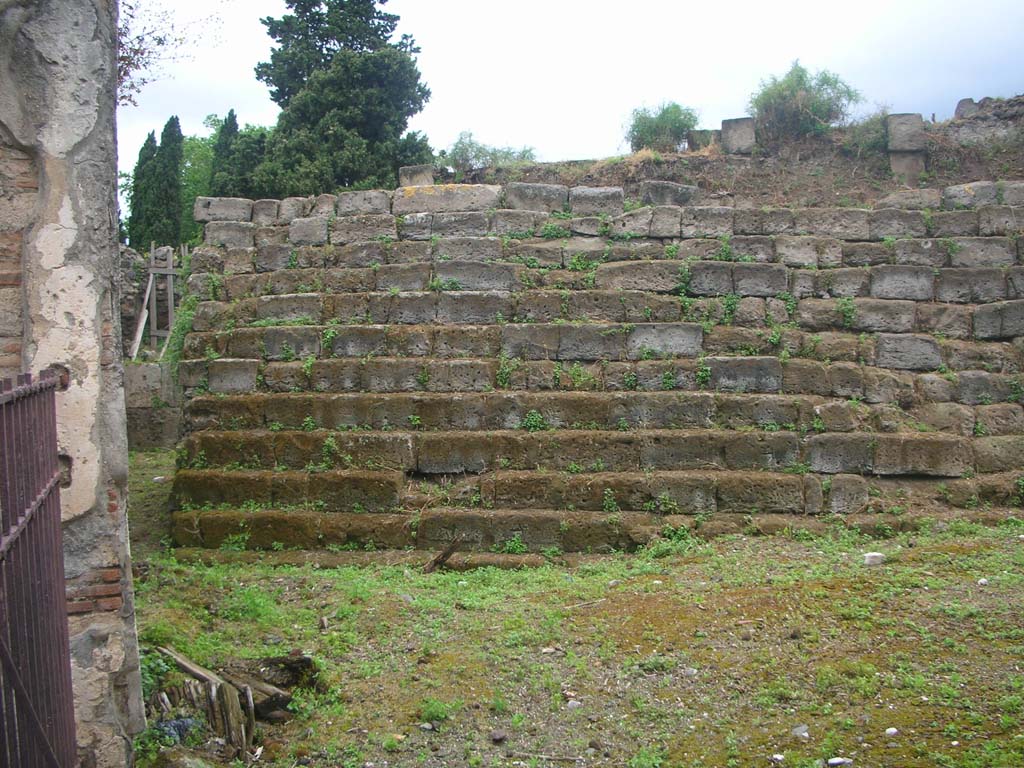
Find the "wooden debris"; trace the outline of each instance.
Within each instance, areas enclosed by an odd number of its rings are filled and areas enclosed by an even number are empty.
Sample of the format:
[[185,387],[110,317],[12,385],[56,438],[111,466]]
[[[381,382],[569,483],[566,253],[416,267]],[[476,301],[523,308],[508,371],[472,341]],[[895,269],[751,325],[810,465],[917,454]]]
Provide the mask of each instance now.
[[423,573],[428,574],[433,572],[444,565],[451,556],[453,555],[464,539],[464,534],[460,533],[454,537],[444,549],[424,565],[423,569]]
[[[205,712],[208,722],[215,733],[225,740],[232,757],[245,753],[251,748],[254,734],[254,716],[251,693],[239,688],[215,673],[197,664],[171,648],[159,647],[159,651],[173,660],[182,672],[194,679],[191,685],[186,685],[186,696],[197,709]],[[243,700],[249,708],[243,713]]]

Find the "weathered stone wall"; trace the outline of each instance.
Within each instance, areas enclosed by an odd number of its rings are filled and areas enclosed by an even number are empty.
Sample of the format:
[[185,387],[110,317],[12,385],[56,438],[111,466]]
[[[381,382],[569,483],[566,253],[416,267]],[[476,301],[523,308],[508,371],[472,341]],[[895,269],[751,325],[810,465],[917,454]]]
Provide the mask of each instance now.
[[836,514],[863,526],[904,526],[913,515],[947,514],[952,508],[1013,505],[1024,444],[1024,360],[1019,342],[1024,330],[1024,181],[981,182],[931,190],[905,190],[869,208],[772,208],[705,205],[693,188],[648,180],[640,188],[641,207],[626,212],[622,188],[511,183],[500,186],[444,184],[279,200],[198,199],[196,217],[205,223],[206,246],[195,250],[190,288],[201,297],[179,371],[187,398],[183,466],[176,476],[175,536],[182,545],[218,546],[225,541],[257,548],[344,546],[440,547],[460,533],[477,550],[514,540],[527,549],[602,550],[634,547],[669,525],[701,526],[703,531],[776,530]]
[[174,379],[170,364],[156,362],[126,363],[125,370],[125,381],[127,410],[128,444],[130,450],[144,450],[154,448],[170,448],[176,445],[181,435],[181,388]]
[[20,285],[0,287],[18,310],[0,318],[0,337],[9,353],[2,364],[31,372],[55,365],[67,374],[68,386],[58,394],[58,437],[67,478],[62,497],[73,675],[80,756],[84,766],[122,766],[130,760],[130,736],[143,728],[131,574],[126,524],[127,454],[119,319],[113,287],[117,264],[116,161],[114,120],[116,3],[105,0],[17,0],[0,4],[0,256],[5,274],[20,275]]

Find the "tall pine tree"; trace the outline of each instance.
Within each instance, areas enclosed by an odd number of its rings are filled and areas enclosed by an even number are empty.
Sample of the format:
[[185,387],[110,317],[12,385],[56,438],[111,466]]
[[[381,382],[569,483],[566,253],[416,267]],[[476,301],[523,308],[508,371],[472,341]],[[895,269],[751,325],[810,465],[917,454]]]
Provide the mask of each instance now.
[[152,164],[157,152],[157,144],[154,132],[150,132],[140,150],[133,174],[129,197],[129,216],[127,228],[130,245],[137,250],[143,251],[147,249],[151,241],[150,232],[150,223],[147,213],[147,197],[152,188],[153,169]]
[[182,241],[182,188],[183,138],[177,116],[172,116],[164,126],[158,148],[152,164],[154,169],[152,193],[148,196],[147,215],[151,217],[150,238],[159,245],[178,246]]

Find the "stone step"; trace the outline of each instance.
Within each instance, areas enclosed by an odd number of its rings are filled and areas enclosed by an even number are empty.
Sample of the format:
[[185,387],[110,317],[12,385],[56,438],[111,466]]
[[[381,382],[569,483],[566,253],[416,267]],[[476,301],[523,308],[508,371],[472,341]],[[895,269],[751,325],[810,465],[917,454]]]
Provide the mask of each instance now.
[[387,511],[400,506],[404,477],[403,472],[392,470],[346,470],[334,469],[321,472],[252,470],[180,469],[175,474],[173,493],[178,508],[250,507],[254,509],[267,506],[298,507],[342,512]]
[[[937,235],[929,237],[925,227],[902,228],[897,224],[884,237],[880,228],[873,234],[860,227],[836,227],[780,228],[771,223],[741,227],[742,232],[734,232],[732,208],[704,209],[712,215],[704,221],[663,229],[609,231],[597,217],[570,221],[548,220],[532,231],[515,231],[488,235],[485,230],[405,233],[396,241],[394,231],[328,242],[325,220],[319,220],[322,229],[312,237],[290,238],[288,228],[219,223],[211,226],[221,231],[195,252],[193,273],[258,273],[289,269],[351,267],[432,262],[505,260],[533,267],[567,267],[580,264],[581,254],[590,262],[597,254],[603,262],[658,258],[705,259],[738,262],[784,263],[793,266],[833,267],[890,264],[958,268],[1011,266],[1021,261],[1018,235],[1024,210],[1010,211],[1003,221],[979,222],[948,214],[934,229]],[[747,211],[744,217],[760,213]]]
[[1000,339],[1021,335],[1024,330],[1024,299],[972,305],[886,298],[808,298],[797,300],[784,293],[771,297],[714,291],[710,296],[680,298],[629,289],[543,290],[514,293],[507,291],[413,291],[390,293],[284,294],[225,302],[201,302],[195,310],[194,331],[215,331],[251,327],[387,324],[585,323],[590,322],[637,323],[692,321],[709,328],[718,325],[763,328],[795,327],[813,331],[830,330],[901,333],[913,332],[936,333],[952,338]]
[[866,405],[858,399],[837,399],[816,395],[703,393],[699,392],[598,392],[564,391],[525,392],[505,391],[474,393],[263,393],[193,397],[186,409],[186,420],[193,429],[234,430],[256,429],[291,430],[428,430],[573,429],[627,431],[637,429],[710,429],[821,432],[943,433],[962,436],[1001,437],[1024,432],[1024,412],[1018,403],[970,406],[950,403],[923,403],[900,408],[898,402]]
[[[1016,373],[1004,374],[975,370],[916,373],[879,368],[855,362],[827,363],[808,359],[747,356],[707,357],[697,360],[578,363],[524,360],[518,358],[478,359],[440,359],[432,357],[391,357],[386,355],[383,341],[378,353],[371,349],[364,356],[268,363],[243,359],[185,360],[179,366],[179,382],[191,393],[239,394],[254,392],[489,392],[494,390],[567,391],[624,391],[707,390],[721,392],[806,394],[857,400],[870,404],[897,404],[906,409],[913,404],[934,404],[936,413],[946,407],[950,417],[965,418],[952,404],[987,406],[1024,401],[1024,377]],[[970,365],[973,359],[957,358],[959,365]],[[983,363],[994,368],[995,355]],[[1012,360],[1002,364],[1013,370]]]
[[373,268],[287,269],[270,273],[233,275],[207,280],[198,295],[211,300],[237,301],[261,297],[310,293],[384,293],[426,291],[528,291],[536,288],[555,290],[635,290],[649,293],[698,296],[734,295],[767,298],[788,294],[796,298],[870,298],[957,303],[983,303],[1024,298],[1024,266],[970,267],[953,268],[921,264],[867,264],[850,267],[810,268],[778,263],[735,263],[711,260],[651,259],[603,263],[603,253],[573,262],[577,269],[524,267],[518,264],[468,261],[385,265]]
[[441,549],[456,536],[462,536],[461,550],[521,553],[548,550],[603,553],[634,549],[649,542],[669,520],[657,514],[639,512],[612,515],[601,512],[540,509],[487,509],[431,508],[418,513],[385,514],[266,510],[249,511],[229,509],[174,512],[172,530],[177,545],[213,548],[228,545],[264,550],[342,548],[371,549],[378,548],[399,549],[417,546]]
[[224,333],[202,332],[189,334],[184,341],[183,360],[228,358],[255,361],[290,361],[322,358],[423,357],[446,359],[490,359],[551,360],[564,362],[669,360],[707,356],[778,356],[782,361],[794,357],[834,362],[853,362],[900,371],[979,371],[1010,374],[1020,373],[1024,360],[1020,347],[1007,343],[948,338],[940,333],[855,333],[839,331],[806,332],[790,328],[766,329],[692,323],[510,323],[477,325],[402,325],[294,326],[238,329]]
[[536,427],[568,428],[574,425],[617,431],[621,428],[710,428],[716,423],[742,425],[771,423],[811,426],[817,405],[828,402],[823,398],[782,395],[749,396],[693,392],[501,392],[481,393],[263,393],[193,397],[186,409],[186,418],[193,429],[239,430],[270,427],[293,430],[318,428],[350,430],[408,429],[410,422],[425,430],[492,430]]
[[[345,431],[287,429],[276,422],[271,430],[198,430],[181,443],[183,466],[261,469],[387,468],[422,474],[481,472],[500,468],[537,469],[605,468],[617,471],[679,468],[780,469],[809,460],[816,441],[810,437],[834,434],[885,435],[881,443],[900,435],[932,445],[929,436],[970,438],[975,463],[980,473],[1009,469],[1022,457],[1024,416],[1017,405],[1009,419],[1006,407],[981,406],[977,413],[965,407],[954,416],[927,407],[901,416],[887,409],[873,415],[870,409],[847,403],[816,404],[812,401],[761,400],[715,402],[703,424],[672,428],[631,426],[624,419],[614,431],[596,422],[532,431],[522,428],[549,422],[541,411],[523,418],[518,429],[424,431],[422,426],[399,425],[399,431],[372,429],[370,425]],[[874,461],[865,459],[860,466],[873,469]],[[414,415],[407,420],[420,425],[422,418]],[[943,422],[957,417],[961,422],[951,425]],[[773,420],[794,416],[790,423]]]
[[579,473],[642,471],[676,469],[757,469],[780,470],[798,463],[802,452],[801,435],[774,428],[772,432],[716,430],[647,430],[627,432],[598,430],[494,431],[403,432],[251,431],[228,433],[206,430],[193,433],[181,443],[184,466],[322,471],[326,469],[359,467],[394,469],[417,475],[477,473],[507,469],[545,469]]

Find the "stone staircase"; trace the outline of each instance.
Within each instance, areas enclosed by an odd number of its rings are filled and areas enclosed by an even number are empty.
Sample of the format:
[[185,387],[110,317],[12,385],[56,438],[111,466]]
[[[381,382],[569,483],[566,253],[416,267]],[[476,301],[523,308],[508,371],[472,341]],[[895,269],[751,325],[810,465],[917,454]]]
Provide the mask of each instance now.
[[666,204],[690,199],[695,189],[647,181],[639,189],[643,208],[624,202],[622,189],[533,184],[424,186],[276,201],[200,198],[195,206],[208,244],[194,252],[190,290],[200,297],[180,368],[189,434],[180,446],[174,534],[182,546],[259,548],[439,548],[461,533],[470,549],[510,552],[627,550],[643,545],[667,526],[719,531],[774,530],[831,515],[896,527],[915,515],[1018,504],[1024,461],[1024,379],[1021,375],[1024,311],[1024,182],[975,183],[938,192],[903,193],[904,208],[772,209]]

